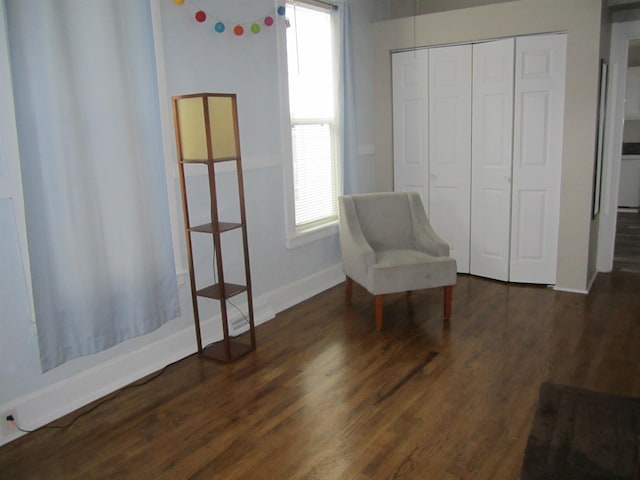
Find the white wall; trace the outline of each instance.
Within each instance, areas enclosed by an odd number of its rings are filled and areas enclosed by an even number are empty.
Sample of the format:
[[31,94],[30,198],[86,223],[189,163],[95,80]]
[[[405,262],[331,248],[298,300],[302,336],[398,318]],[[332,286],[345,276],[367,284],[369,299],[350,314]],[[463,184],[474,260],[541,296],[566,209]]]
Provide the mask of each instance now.
[[394,0],[391,5],[390,18],[397,18],[416,15],[415,14],[421,15],[450,10],[466,8],[491,4],[500,3],[513,0],[423,0],[419,1],[413,0]]
[[[237,94],[242,154],[245,168],[244,177],[253,292],[257,324],[269,320],[276,313],[343,280],[339,247],[336,235],[291,249],[285,247],[283,163],[287,161],[283,140],[289,133],[281,124],[282,114],[280,92],[280,55],[276,30],[284,28],[279,17],[276,26],[239,38],[229,33],[220,35],[213,31],[213,23],[198,24],[194,19],[195,5],[222,19],[243,22],[258,20],[274,11],[274,0],[248,0],[240,2],[201,0],[180,6],[170,1],[150,0],[156,49],[166,165],[180,292],[182,316],[148,335],[130,340],[98,354],[71,361],[44,374],[40,370],[38,349],[31,318],[28,291],[18,253],[19,244],[4,233],[20,231],[21,226],[8,230],[12,220],[6,212],[6,202],[0,202],[0,225],[3,240],[0,246],[0,413],[14,409],[23,428],[35,428],[195,351],[195,341],[185,255],[179,187],[177,180],[170,100],[171,95],[196,92],[228,92]],[[373,187],[373,140],[371,71],[373,62],[370,21],[387,13],[386,0],[357,0],[353,2],[355,57],[364,59],[356,65],[358,128],[361,144],[360,168],[365,190]],[[208,214],[208,199],[205,175],[190,175],[192,216],[205,218]],[[201,309],[205,341],[222,338],[215,301]],[[221,215],[235,215],[236,202],[225,199],[232,196],[235,179],[230,172],[220,175]],[[232,271],[242,264],[236,238],[225,243],[225,265]],[[211,259],[210,240],[195,241],[195,253],[199,265],[206,270]],[[1,48],[7,50],[2,31]],[[0,438],[0,444],[10,441],[11,437]]]
[[[276,33],[282,28],[282,18],[277,18],[277,24],[271,28],[263,27],[261,33],[236,37],[229,31],[234,25],[228,23],[226,33],[218,34],[213,29],[213,22],[197,23],[192,15],[197,9],[187,3],[178,6],[172,2],[159,2],[155,5],[156,37],[162,39],[159,53],[159,76],[165,80],[165,88],[160,93],[165,140],[171,139],[165,151],[168,169],[173,173],[172,189],[178,197],[179,190],[175,166],[176,158],[170,102],[173,95],[201,92],[237,93],[241,148],[245,173],[248,233],[254,292],[256,296],[314,273],[320,265],[331,266],[339,261],[336,237],[288,251],[282,240],[285,232],[282,163],[286,161],[282,141],[286,133],[281,126],[280,67]],[[253,0],[248,2],[225,2],[223,11],[213,10],[221,2],[199,2],[199,6],[223,19],[261,20],[266,15],[274,15],[272,1]],[[189,176],[191,216],[205,220],[209,214],[208,188],[204,169],[196,170],[200,174]],[[234,191],[235,173],[222,173],[218,183],[221,217],[233,215],[237,201]],[[239,249],[225,265],[231,272],[242,265]],[[209,252],[203,251],[210,242],[205,238],[195,255],[206,261]]]
[[556,289],[585,292],[588,286],[590,257],[596,254],[590,248],[591,212],[596,120],[601,22],[601,0],[519,0],[509,2],[419,16],[414,19],[408,18],[379,22],[375,27],[374,86],[376,150],[376,189],[390,191],[393,187],[391,124],[391,95],[390,52],[397,49],[481,40],[519,35],[562,31],[567,33],[567,64],[560,219]]

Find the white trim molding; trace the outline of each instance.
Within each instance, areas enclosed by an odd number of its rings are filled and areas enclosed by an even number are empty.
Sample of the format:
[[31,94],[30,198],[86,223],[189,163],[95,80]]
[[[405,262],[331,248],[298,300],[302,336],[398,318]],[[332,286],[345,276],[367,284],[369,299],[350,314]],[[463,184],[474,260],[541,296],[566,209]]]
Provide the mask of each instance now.
[[589,293],[588,290],[578,289],[574,289],[561,287],[553,286],[553,290],[563,292],[579,294],[587,295]]

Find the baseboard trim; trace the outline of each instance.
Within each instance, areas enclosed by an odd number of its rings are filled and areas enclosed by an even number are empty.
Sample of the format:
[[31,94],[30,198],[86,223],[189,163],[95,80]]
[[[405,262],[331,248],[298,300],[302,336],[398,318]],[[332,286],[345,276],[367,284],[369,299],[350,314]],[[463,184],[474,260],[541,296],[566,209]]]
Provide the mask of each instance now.
[[619,206],[617,209],[617,213],[640,213],[640,208],[638,207],[625,207]]
[[[158,341],[89,369],[85,370],[66,379],[0,405],[0,411],[15,411],[21,428],[28,430],[34,430],[53,421],[160,369],[172,363],[196,352],[194,329],[189,326]],[[260,296],[254,299],[254,321],[257,326],[274,318],[276,313],[288,308],[344,281],[344,276],[341,265],[337,265]],[[202,325],[204,344],[222,340],[220,317],[220,314],[205,320]],[[232,313],[230,317],[233,335],[242,333],[244,320],[239,313]],[[0,438],[0,446],[10,442],[24,435],[20,431]],[[203,332],[211,332],[208,336]]]
[[574,293],[581,294],[585,295],[589,293],[588,290],[580,289],[574,289],[562,287],[555,286],[554,285],[553,290],[558,291],[570,293]]
[[300,281],[270,292],[269,296],[270,302],[273,307],[275,312],[278,313],[341,283],[346,279],[341,263],[327,269],[309,276]]
[[[84,406],[141,378],[154,372],[175,361],[188,356],[196,351],[193,328],[187,328],[153,343],[92,368],[83,371],[56,383],[15,399],[0,407],[0,411],[12,410],[16,412],[19,425],[24,430],[34,430]],[[0,438],[0,446],[23,435],[21,431],[14,436]],[[141,366],[133,369],[132,366]]]

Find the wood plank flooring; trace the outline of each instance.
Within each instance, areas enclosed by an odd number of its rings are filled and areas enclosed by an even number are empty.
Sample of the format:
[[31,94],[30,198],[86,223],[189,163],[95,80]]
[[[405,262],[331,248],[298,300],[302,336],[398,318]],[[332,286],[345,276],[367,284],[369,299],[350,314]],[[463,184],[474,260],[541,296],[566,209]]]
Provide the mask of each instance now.
[[640,214],[631,212],[619,212],[617,215],[617,224],[615,242],[613,268],[615,270],[640,273]]
[[[69,429],[37,431],[0,448],[0,478],[15,479],[352,479],[517,479],[541,381],[549,381],[619,394],[640,396],[640,275],[626,272],[599,274],[589,296],[554,291],[540,286],[513,285],[462,275],[454,291],[452,320],[442,323],[442,289],[385,297],[383,332],[375,331],[372,297],[356,285],[351,306],[345,305],[342,284],[278,315],[275,319],[257,328],[258,350],[227,367],[191,355],[145,385],[127,390],[78,420]],[[55,423],[63,424],[76,416],[77,412]]]

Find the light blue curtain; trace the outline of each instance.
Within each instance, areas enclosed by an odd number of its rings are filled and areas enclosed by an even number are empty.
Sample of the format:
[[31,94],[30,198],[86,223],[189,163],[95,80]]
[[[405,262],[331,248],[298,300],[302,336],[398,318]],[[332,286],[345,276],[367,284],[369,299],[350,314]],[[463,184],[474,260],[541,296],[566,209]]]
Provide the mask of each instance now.
[[351,13],[351,7],[347,1],[336,3],[339,5],[341,50],[340,55],[340,70],[341,102],[340,121],[342,128],[343,188],[344,194],[353,194],[360,193],[359,172],[358,140],[357,129],[354,68],[352,32]]
[[98,352],[125,340],[152,331],[180,314],[170,229],[159,116],[155,62],[149,2],[124,0],[5,0],[16,109],[35,306],[42,370],[46,371],[73,358]]

